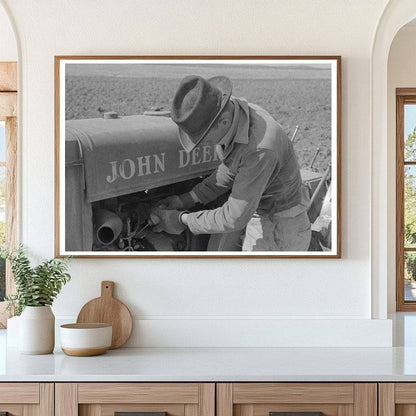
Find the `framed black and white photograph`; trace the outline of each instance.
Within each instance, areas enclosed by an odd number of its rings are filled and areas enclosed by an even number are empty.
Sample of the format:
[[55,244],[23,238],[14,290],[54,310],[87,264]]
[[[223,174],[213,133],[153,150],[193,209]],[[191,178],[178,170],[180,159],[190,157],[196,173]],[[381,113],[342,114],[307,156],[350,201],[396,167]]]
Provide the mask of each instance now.
[[55,61],[55,121],[56,141],[55,256],[100,257],[225,257],[240,258],[303,257],[307,258],[340,257],[341,132],[341,58],[336,56],[296,57],[205,57],[114,57],[56,56]]

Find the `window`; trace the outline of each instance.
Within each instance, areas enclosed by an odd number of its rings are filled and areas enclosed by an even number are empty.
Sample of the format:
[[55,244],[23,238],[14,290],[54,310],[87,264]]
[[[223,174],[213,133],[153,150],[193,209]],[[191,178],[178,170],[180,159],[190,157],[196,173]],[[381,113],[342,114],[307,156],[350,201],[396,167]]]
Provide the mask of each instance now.
[[416,311],[416,88],[414,89],[397,89],[396,94],[397,99],[396,128],[397,143],[396,147],[397,155],[396,188],[396,232],[397,236],[396,243],[397,247],[396,256],[397,278],[397,311]]

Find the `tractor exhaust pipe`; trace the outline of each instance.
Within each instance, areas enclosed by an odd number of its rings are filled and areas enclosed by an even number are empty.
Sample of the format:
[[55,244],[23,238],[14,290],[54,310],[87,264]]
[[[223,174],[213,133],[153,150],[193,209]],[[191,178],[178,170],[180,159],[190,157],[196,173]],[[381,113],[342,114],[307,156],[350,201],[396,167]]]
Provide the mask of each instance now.
[[118,238],[121,233],[123,225],[120,217],[114,213],[108,210],[102,209],[98,209],[95,214],[94,222],[96,225],[96,237],[97,241],[103,245],[108,245],[114,242]]

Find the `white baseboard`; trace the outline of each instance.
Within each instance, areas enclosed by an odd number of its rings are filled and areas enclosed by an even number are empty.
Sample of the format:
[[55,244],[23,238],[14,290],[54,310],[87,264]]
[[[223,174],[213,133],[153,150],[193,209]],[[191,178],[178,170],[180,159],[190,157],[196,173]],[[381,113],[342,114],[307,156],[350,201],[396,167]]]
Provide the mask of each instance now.
[[[351,319],[259,319],[255,318],[233,319],[194,319],[178,319],[160,318],[156,319],[142,317],[134,320],[133,334],[125,346],[130,347],[392,347],[392,320]],[[71,317],[57,317],[57,324],[75,322]]]

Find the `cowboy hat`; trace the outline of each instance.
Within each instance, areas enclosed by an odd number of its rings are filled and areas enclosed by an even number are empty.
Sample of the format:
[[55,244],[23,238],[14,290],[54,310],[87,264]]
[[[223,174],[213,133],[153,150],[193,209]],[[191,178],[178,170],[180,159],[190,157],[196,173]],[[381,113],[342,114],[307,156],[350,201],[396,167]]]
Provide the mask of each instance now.
[[208,133],[230,99],[232,89],[232,85],[230,79],[224,76],[217,76],[207,80],[199,76],[191,75],[186,77],[182,80],[174,97],[172,107],[171,114],[172,120],[179,126],[179,139],[184,149],[189,152],[199,144]]

